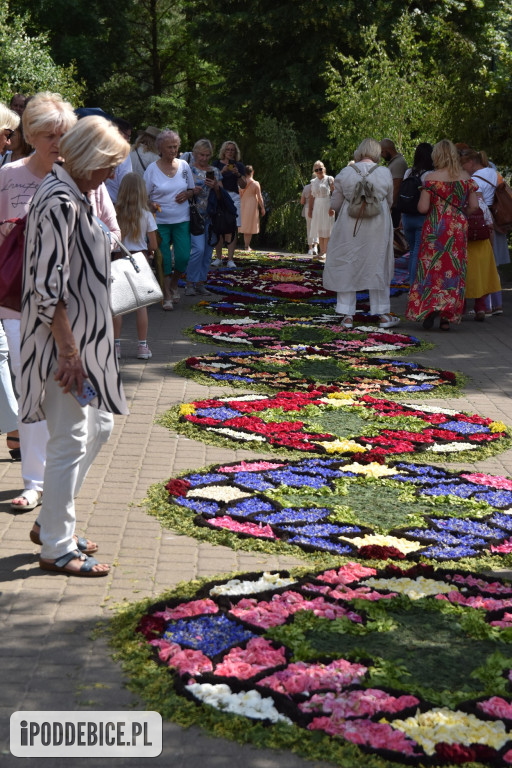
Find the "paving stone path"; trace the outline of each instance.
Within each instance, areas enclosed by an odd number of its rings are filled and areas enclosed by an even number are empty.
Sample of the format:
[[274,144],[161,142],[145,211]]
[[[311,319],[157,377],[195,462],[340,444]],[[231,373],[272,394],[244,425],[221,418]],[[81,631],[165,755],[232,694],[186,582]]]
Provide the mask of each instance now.
[[[180,329],[212,319],[191,311],[195,299],[183,297],[174,313],[163,313],[158,305],[150,309],[149,342],[154,356],[147,362],[137,360],[134,316],[124,318],[122,374],[130,409],[129,417],[117,417],[113,435],[91,470],[77,502],[78,529],[101,545],[99,556],[115,566],[106,579],[82,580],[41,572],[37,563],[38,548],[29,541],[28,533],[38,513],[12,514],[9,501],[22,489],[19,463],[10,462],[4,439],[0,439],[0,614],[2,618],[0,649],[0,763],[7,768],[28,764],[30,760],[11,757],[9,750],[9,716],[16,710],[121,710],[141,707],[126,687],[120,667],[112,660],[109,646],[99,630],[104,626],[116,604],[154,597],[180,581],[239,570],[280,569],[304,563],[298,558],[270,557],[218,547],[167,531],[139,505],[150,485],[183,471],[216,463],[264,456],[253,451],[220,449],[174,435],[154,423],[155,417],[176,403],[227,395],[226,387],[204,386],[176,375],[168,365],[189,356],[211,352],[211,345],[190,342]],[[403,322],[399,329],[436,343],[435,349],[413,355],[415,360],[429,366],[461,371],[470,377],[461,399],[429,399],[429,403],[470,411],[512,424],[512,284],[504,285],[504,315],[479,324],[469,319],[449,333],[425,332],[413,323]],[[159,768],[229,768],[234,762],[252,768],[326,768],[326,764],[304,760],[292,754],[257,749],[206,736],[198,728],[184,730],[172,723],[164,723],[162,756],[138,761]],[[477,471],[512,476],[512,450],[471,465]],[[135,765],[132,759],[92,759],[95,768]],[[91,765],[91,759],[60,759],[51,760],[54,768]],[[404,314],[406,295],[392,299],[392,311]],[[449,464],[451,468],[465,468],[467,464]]]

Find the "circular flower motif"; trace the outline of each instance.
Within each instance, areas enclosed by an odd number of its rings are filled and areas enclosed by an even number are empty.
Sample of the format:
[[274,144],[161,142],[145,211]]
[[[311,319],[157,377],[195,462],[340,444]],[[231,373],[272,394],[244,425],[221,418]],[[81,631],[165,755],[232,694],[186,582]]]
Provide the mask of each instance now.
[[[420,566],[405,569],[394,565],[380,571],[350,562],[337,568],[296,577],[293,588],[283,591],[290,577],[285,573],[252,574],[251,578],[219,580],[164,611],[150,609],[136,628],[174,678],[177,692],[184,692],[199,704],[247,718],[246,732],[250,740],[252,724],[264,720],[270,728],[275,724],[318,731],[340,742],[362,746],[368,751],[419,766],[429,764],[448,767],[471,759],[485,765],[508,764],[512,751],[512,694],[504,676],[512,677],[508,667],[511,651],[510,622],[488,624],[496,606],[485,598],[489,591],[512,594],[512,586],[500,580]],[[474,604],[458,602],[459,609],[446,611],[446,596],[461,595],[455,583],[472,595]],[[483,695],[492,673],[505,693],[499,696]],[[457,655],[451,655],[450,638],[457,644]],[[475,672],[488,663],[486,678]],[[364,752],[359,759],[352,754],[358,765],[365,762]],[[196,616],[202,606],[211,614]],[[365,622],[360,618],[361,605],[365,605]],[[390,642],[379,642],[382,632]],[[295,658],[301,652],[306,661]],[[364,664],[357,659],[364,653]]]

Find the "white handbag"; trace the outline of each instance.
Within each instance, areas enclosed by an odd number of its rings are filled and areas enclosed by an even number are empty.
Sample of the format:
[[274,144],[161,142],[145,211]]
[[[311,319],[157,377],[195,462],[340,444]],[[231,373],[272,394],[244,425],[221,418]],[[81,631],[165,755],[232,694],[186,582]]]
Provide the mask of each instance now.
[[163,299],[163,294],[159,284],[143,252],[130,253],[118,239],[119,244],[126,255],[113,261],[111,265],[111,309],[114,316],[128,313],[145,306],[158,302]]

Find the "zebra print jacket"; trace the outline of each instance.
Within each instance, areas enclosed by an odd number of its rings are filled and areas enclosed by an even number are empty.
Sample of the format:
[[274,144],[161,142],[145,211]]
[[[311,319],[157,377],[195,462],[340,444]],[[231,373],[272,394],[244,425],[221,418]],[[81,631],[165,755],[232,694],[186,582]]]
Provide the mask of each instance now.
[[50,330],[56,306],[60,300],[66,305],[70,325],[87,375],[98,396],[90,405],[112,413],[123,414],[128,413],[114,348],[112,318],[109,299],[110,285],[110,246],[107,236],[95,221],[91,205],[70,176],[62,167],[56,165],[51,173],[45,177],[34,197],[29,210],[26,231],[21,321],[21,418],[26,423],[44,420],[44,402],[46,381],[57,367],[57,348]]

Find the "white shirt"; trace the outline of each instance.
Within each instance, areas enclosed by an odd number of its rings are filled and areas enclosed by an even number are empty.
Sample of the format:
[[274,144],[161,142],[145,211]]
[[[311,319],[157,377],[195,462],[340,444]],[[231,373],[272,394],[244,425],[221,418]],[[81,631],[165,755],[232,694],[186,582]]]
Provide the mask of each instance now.
[[150,164],[144,174],[144,178],[149,198],[151,202],[159,205],[161,210],[156,213],[156,224],[171,224],[189,221],[190,217],[188,202],[176,203],[176,195],[188,189],[193,189],[195,185],[193,174],[189,166],[185,161],[178,159],[178,169],[173,177],[169,177],[158,167],[157,162]]

